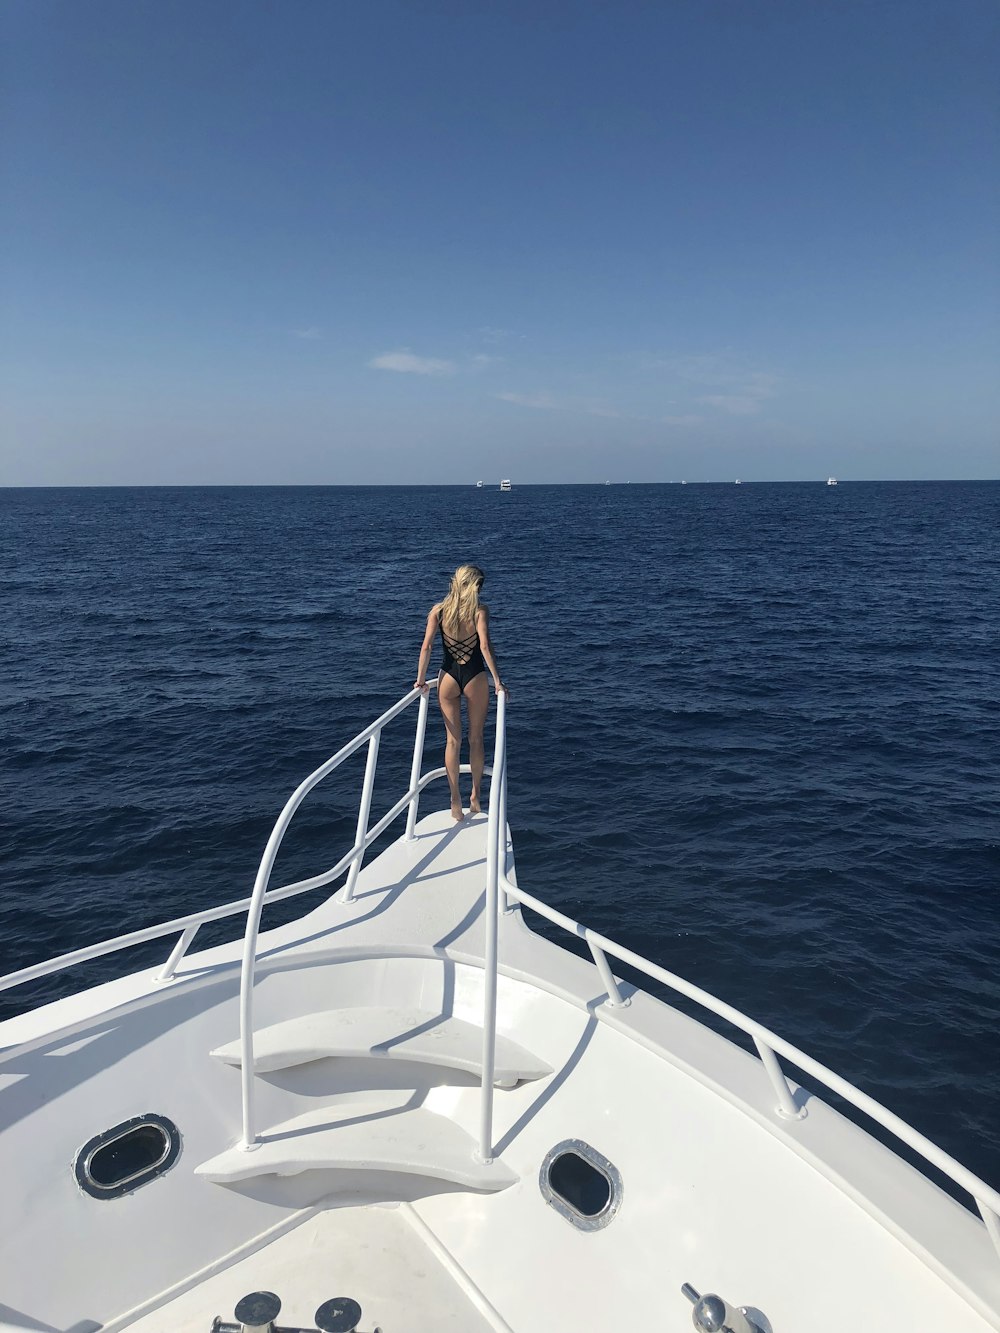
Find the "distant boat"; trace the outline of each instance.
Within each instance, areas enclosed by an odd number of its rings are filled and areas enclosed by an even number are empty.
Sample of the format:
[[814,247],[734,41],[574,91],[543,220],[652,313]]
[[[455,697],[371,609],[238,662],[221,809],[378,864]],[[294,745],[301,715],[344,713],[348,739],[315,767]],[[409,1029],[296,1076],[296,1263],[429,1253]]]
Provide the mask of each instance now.
[[476,484],[477,488],[483,488],[484,484],[482,480],[478,480]]
[[742,484],[741,479],[737,478],[734,484],[736,485],[740,485]]
[[506,491],[511,491],[512,488],[510,479],[501,480],[499,489],[503,492]]
[[836,478],[831,476],[827,480],[827,486],[836,486],[838,483]]
[[611,484],[610,480],[606,480],[604,484],[607,486],[610,486]]

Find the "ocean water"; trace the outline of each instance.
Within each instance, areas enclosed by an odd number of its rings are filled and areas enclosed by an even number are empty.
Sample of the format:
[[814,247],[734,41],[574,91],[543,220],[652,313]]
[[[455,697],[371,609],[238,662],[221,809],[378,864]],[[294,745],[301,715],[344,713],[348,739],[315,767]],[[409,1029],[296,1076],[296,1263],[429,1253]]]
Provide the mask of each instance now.
[[[509,811],[520,883],[529,891],[740,1007],[857,1084],[993,1184],[1000,1187],[1000,836],[1000,644],[1000,483],[846,483],[574,487],[280,488],[0,490],[0,732],[1,972],[132,929],[248,895],[272,823],[298,781],[410,688],[426,614],[458,562],[483,565],[499,660],[509,687]],[[288,882],[330,867],[353,840],[363,755],[311,795],[285,842],[273,882]],[[0,1016],[167,956],[168,940],[0,995]],[[379,815],[406,788],[410,720],[385,736],[374,810]],[[436,765],[444,733],[433,713],[425,762]],[[235,934],[233,922],[202,932],[206,944]],[[265,926],[304,909],[300,900],[273,910]],[[426,796],[424,809],[448,801],[444,785]]]

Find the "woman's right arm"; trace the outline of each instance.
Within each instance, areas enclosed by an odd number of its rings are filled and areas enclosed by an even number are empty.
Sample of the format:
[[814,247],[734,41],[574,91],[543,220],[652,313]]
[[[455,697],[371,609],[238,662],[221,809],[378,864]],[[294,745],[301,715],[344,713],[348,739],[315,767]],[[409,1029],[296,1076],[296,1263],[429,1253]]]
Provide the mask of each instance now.
[[428,615],[423,642],[420,651],[417,676],[413,687],[426,689],[426,675],[432,650],[434,638],[437,631],[439,620],[439,605],[435,604]]

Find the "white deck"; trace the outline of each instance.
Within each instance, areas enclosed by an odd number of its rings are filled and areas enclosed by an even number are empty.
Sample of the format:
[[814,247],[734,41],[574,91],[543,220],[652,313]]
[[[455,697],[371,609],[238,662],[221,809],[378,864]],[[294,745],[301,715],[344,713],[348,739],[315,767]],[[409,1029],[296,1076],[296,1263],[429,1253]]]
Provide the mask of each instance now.
[[[682,1282],[762,1309],[778,1333],[843,1333],[843,1329],[947,1333],[1000,1329],[1000,1267],[982,1225],[913,1170],[813,1098],[802,1121],[781,1119],[761,1063],[677,1012],[637,992],[626,1009],[609,1009],[595,968],[528,930],[517,911],[501,917],[498,1033],[520,1051],[508,1074],[530,1059],[535,1078],[494,1094],[494,1168],[474,1159],[481,1103],[474,1038],[483,1004],[485,818],[454,826],[445,811],[421,820],[415,842],[398,841],[361,873],[353,903],[330,900],[305,918],[261,936],[255,1013],[261,1039],[256,1080],[262,1147],[239,1152],[239,1070],[212,1056],[235,1036],[238,944],[187,957],[175,981],[158,987],[149,971],[74,997],[0,1026],[0,1041],[27,1040],[0,1064],[2,1173],[13,1217],[0,1264],[0,1316],[29,1328],[131,1328],[143,1333],[206,1329],[250,1289],[273,1289],[283,1298],[280,1324],[309,1327],[318,1303],[346,1295],[362,1303],[364,1330],[422,1333],[429,1327],[567,1333],[617,1327],[689,1329],[691,1307],[680,1293]],[[183,1135],[182,1157],[166,1175],[117,1202],[89,1201],[76,1188],[69,1168],[82,1142],[126,1117],[152,1110],[173,1116]],[[554,1144],[582,1138],[615,1165],[625,1182],[621,1209],[604,1231],[581,1233],[546,1203],[538,1187],[539,1166]],[[444,1059],[434,1062],[413,1017],[443,1032]],[[353,1009],[357,1023],[310,1018]],[[409,1031],[418,1049],[386,1054]],[[51,1150],[40,1171],[38,1143]]]
[[428,1242],[410,1205],[336,1208],[312,1214],[292,1232],[273,1239],[265,1248],[216,1274],[205,1275],[196,1287],[129,1325],[130,1333],[207,1333],[216,1314],[231,1321],[237,1300],[251,1291],[264,1290],[284,1293],[278,1326],[312,1328],[315,1310],[332,1296],[348,1295],[362,1306],[362,1331],[373,1329],[377,1318],[384,1333],[489,1333],[507,1328],[471,1286],[458,1280],[441,1254]]

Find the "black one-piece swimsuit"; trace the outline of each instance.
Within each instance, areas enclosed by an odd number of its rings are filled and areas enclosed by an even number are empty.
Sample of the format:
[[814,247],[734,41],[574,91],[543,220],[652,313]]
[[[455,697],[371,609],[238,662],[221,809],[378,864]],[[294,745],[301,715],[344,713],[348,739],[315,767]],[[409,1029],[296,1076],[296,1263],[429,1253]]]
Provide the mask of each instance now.
[[463,639],[453,639],[446,635],[442,625],[440,630],[443,653],[442,671],[453,678],[458,684],[463,695],[469,682],[487,670],[477,631]]

